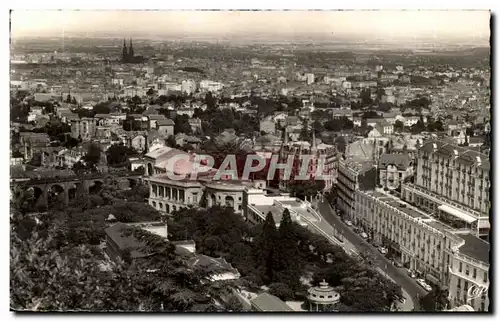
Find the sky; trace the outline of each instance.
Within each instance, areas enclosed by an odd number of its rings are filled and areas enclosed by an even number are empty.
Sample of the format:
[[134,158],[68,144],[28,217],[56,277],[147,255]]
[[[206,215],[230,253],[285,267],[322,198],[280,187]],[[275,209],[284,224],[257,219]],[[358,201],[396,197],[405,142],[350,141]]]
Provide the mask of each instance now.
[[219,37],[228,36],[280,36],[292,37],[296,34],[317,34],[339,36],[348,36],[394,38],[431,37],[441,38],[445,37],[470,39],[489,37],[490,29],[490,11],[467,11],[463,10],[447,11],[317,11],[116,11],[86,11],[66,10],[62,11],[48,10],[14,10],[11,14],[11,37],[51,36],[70,35],[75,32],[96,35],[100,33],[109,33],[126,36],[132,32],[141,36],[156,35],[192,36],[199,35]]

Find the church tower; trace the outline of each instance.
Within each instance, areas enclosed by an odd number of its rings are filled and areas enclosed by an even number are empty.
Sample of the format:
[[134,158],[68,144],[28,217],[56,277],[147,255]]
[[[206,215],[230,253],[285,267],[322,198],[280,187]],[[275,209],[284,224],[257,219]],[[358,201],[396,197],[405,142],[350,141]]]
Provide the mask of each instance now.
[[131,58],[131,61],[134,57],[134,52],[132,43],[132,39],[130,38],[129,49],[129,53],[128,54],[130,60]]
[[314,125],[312,128],[312,137],[311,152],[314,152],[314,154],[317,150],[317,145],[315,132]]
[[127,62],[128,60],[128,52],[126,44],[126,40],[124,39],[123,45],[122,56],[122,60],[123,62]]

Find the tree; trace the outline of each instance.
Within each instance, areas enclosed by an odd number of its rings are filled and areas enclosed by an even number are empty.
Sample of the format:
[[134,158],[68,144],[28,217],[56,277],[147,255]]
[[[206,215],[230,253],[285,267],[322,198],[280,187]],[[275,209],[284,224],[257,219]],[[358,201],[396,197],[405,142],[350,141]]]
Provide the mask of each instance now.
[[345,153],[347,144],[344,138],[345,137],[339,136],[335,138],[334,143],[334,144],[339,152],[344,153]]
[[168,137],[166,141],[166,145],[173,148],[177,148],[178,145],[177,144],[174,135],[173,137],[172,135]]
[[383,96],[385,95],[385,91],[384,88],[378,87],[377,90],[376,94],[377,96],[377,100],[380,101],[381,101],[382,97]]
[[293,291],[287,284],[281,283],[273,283],[269,285],[269,292],[273,295],[274,295],[284,301],[288,301],[293,300],[295,296]]
[[394,130],[397,132],[403,132],[404,130],[404,123],[402,121],[398,120],[396,120],[394,124]]
[[141,126],[140,121],[136,121],[134,117],[130,115],[129,114],[123,122],[123,129],[127,131],[138,131],[142,129]]
[[72,99],[71,100],[71,96],[72,95],[68,94],[66,99],[66,103],[71,103]]
[[324,127],[326,130],[335,131],[349,130],[353,129],[354,125],[353,122],[346,117],[340,117],[342,118],[330,120],[324,123]]
[[101,149],[97,144],[93,143],[90,143],[88,147],[87,151],[83,159],[89,168],[96,168],[96,167],[99,163],[101,159]]
[[362,116],[362,118],[368,119],[371,118],[381,118],[381,117],[377,112],[373,110],[368,110],[370,111],[365,111]]
[[387,102],[383,102],[382,104],[381,102],[378,108],[378,110],[384,112],[388,112],[390,111],[392,107],[392,103]]
[[93,107],[93,111],[97,114],[108,114],[110,113],[109,102],[103,102],[99,103]]
[[439,120],[434,121],[432,120],[434,119],[430,118],[427,123],[427,130],[430,132],[435,132],[444,131],[444,127],[442,121],[438,119]]
[[308,128],[307,124],[304,122],[299,136],[299,140],[303,141],[307,141],[309,140],[311,136],[309,131]]
[[273,277],[273,273],[274,263],[273,259],[274,253],[274,247],[277,236],[276,225],[272,213],[268,212],[263,226],[261,234],[256,238],[256,253],[255,253],[258,264],[259,271],[261,269],[261,274],[263,279],[266,284],[272,281]]
[[325,127],[323,125],[320,121],[315,121],[313,124],[313,129],[316,136],[318,136],[325,131]]
[[76,105],[78,104],[76,99],[73,95],[71,102],[71,104]]
[[318,192],[322,191],[325,187],[325,180],[301,180],[292,182],[289,186],[289,190],[291,194],[302,199],[306,199],[310,197],[316,196]]
[[370,89],[362,89],[360,93],[361,103],[365,106],[372,104],[371,93]]
[[215,110],[216,108],[216,102],[211,92],[210,91],[206,93],[205,98],[205,104],[207,105],[207,109],[211,111]]
[[138,154],[133,148],[126,146],[122,144],[113,144],[107,149],[106,153],[106,157],[107,161],[110,166],[126,166],[129,157]]
[[423,132],[421,131],[425,131],[426,127],[422,119],[419,119],[416,124],[415,124],[411,127],[411,131],[413,134],[417,134]]
[[[135,110],[135,107],[136,109],[138,105],[142,104],[142,101],[140,97],[136,95],[131,98],[131,99],[127,101],[127,104],[132,107],[134,107],[131,109]],[[161,105],[165,104],[164,103],[164,102],[160,104]],[[165,96],[161,96],[159,97],[163,97]]]
[[147,96],[151,96],[155,95],[155,91],[153,87],[150,87],[146,93]]
[[299,255],[299,250],[293,228],[289,210],[285,209],[283,213],[279,228],[277,234],[277,238],[274,244],[273,259],[273,281],[285,282],[288,285],[295,289],[300,285],[301,267],[298,260],[296,259]]
[[420,298],[420,304],[421,308],[425,311],[441,311],[446,310],[449,304],[448,295],[447,291],[444,290],[439,287],[435,287],[432,291],[428,293],[424,296]]
[[11,289],[10,306],[17,311],[66,311],[71,310],[94,311],[120,310],[127,311],[133,311],[139,308],[139,300],[138,296],[124,297],[116,291],[136,292],[125,273],[119,266],[112,272],[100,272],[92,246],[84,245],[78,246],[64,245],[57,240],[66,234],[65,226],[57,222],[45,222],[32,225],[33,232],[27,240],[23,240],[19,234],[21,224],[27,224],[15,219],[12,223],[11,236],[11,263],[10,267],[11,275],[10,285]]
[[179,133],[192,134],[192,129],[190,124],[189,123],[189,116],[187,115],[177,115],[175,119],[174,131],[175,133]]

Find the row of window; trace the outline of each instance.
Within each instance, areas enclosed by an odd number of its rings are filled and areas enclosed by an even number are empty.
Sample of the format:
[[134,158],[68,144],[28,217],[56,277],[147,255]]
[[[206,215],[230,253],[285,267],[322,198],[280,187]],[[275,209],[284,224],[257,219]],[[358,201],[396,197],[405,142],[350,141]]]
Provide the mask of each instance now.
[[[470,268],[469,264],[464,264],[465,265],[465,269],[463,269],[463,264],[462,262],[459,262],[459,272],[461,273],[465,272],[465,275],[470,276]],[[488,282],[488,272],[483,272],[483,282],[486,283]],[[477,270],[478,269],[474,268],[472,270],[472,278],[475,279],[477,278]],[[460,279],[459,282],[460,284]]]

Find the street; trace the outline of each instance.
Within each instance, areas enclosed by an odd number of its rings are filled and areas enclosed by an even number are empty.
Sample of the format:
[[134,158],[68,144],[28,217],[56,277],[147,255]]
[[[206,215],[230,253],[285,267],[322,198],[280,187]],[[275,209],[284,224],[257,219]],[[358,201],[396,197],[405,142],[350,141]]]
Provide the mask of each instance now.
[[363,239],[342,221],[340,216],[336,215],[328,203],[327,201],[318,203],[319,214],[335,229],[337,229],[343,235],[344,243],[350,243],[360,251],[369,251],[375,259],[372,263],[387,274],[387,276],[402,287],[406,293],[410,295],[415,307],[417,311],[419,306],[418,299],[428,293],[417,284],[415,280],[408,276],[405,268],[398,268],[393,265],[390,260],[378,251],[379,250]]

